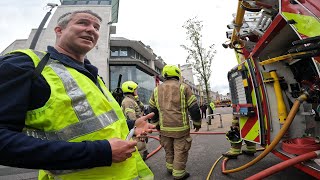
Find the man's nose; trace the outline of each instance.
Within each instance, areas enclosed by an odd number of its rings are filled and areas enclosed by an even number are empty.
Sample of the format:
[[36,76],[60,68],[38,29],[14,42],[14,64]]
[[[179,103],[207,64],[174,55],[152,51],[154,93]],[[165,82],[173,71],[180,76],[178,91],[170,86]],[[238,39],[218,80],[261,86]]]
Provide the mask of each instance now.
[[88,25],[86,29],[87,32],[90,32],[97,33],[97,31],[95,27],[93,26],[95,25]]

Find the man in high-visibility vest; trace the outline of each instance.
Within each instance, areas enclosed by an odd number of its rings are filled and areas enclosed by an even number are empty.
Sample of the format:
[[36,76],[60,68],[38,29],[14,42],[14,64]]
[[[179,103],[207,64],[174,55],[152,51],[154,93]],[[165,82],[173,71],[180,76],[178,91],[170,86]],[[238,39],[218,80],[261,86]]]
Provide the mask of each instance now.
[[[144,112],[144,107],[143,103],[139,100],[138,91],[138,84],[132,81],[127,81],[122,84],[122,90],[125,96],[121,104],[121,107],[124,114],[129,120],[136,120],[142,116],[143,116]],[[146,139],[144,138],[140,138],[134,137],[134,139],[138,142],[137,145],[138,150],[143,159],[146,160],[148,153],[146,145]]]
[[201,127],[201,117],[199,108],[196,97],[193,94],[189,86],[180,82],[181,72],[179,68],[173,65],[166,65],[163,69],[162,74],[165,79],[163,83],[155,88],[149,102],[151,112],[155,112],[155,115],[152,121],[160,126],[160,143],[164,148],[166,156],[166,167],[168,172],[173,175],[174,179],[187,179],[190,175],[186,170],[186,165],[188,156],[188,152],[191,147],[192,139],[190,135],[190,126],[187,112],[188,110],[194,125],[197,132]]
[[212,113],[213,113],[215,109],[215,105],[214,102],[212,102],[210,103],[210,107],[212,111]]
[[126,139],[130,129],[138,136],[145,131],[151,132],[154,126],[145,121],[154,115],[143,116],[135,121],[127,121],[119,105],[98,75],[98,69],[85,58],[87,53],[94,48],[98,40],[100,27],[102,20],[99,15],[89,10],[80,10],[64,14],[60,17],[54,30],[56,38],[54,47],[48,46],[47,52],[34,51],[30,49],[14,51],[7,55],[0,57],[0,141],[0,161],[1,165],[40,170],[38,179],[43,180],[55,179],[64,180],[89,179],[93,180],[122,179],[128,180],[137,179],[153,179],[153,174],[135,149],[136,141]]

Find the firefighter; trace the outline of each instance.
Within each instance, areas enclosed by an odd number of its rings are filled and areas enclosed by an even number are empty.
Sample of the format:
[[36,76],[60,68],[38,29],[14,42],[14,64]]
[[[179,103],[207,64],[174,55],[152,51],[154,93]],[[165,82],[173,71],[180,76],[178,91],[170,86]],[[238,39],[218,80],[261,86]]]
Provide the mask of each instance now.
[[[225,153],[221,154],[225,157],[231,158],[232,159],[236,159],[238,155],[242,154],[241,153],[242,141],[243,141],[240,136],[239,127],[239,117],[238,117],[234,115],[233,118],[232,123],[231,130],[227,132],[226,138],[230,141],[231,145],[231,146],[230,150]],[[246,150],[242,150],[242,153],[247,155],[252,156],[255,154],[256,150],[256,144],[245,140],[244,141],[246,144]]]
[[[132,81],[127,81],[122,84],[122,90],[125,96],[123,100],[122,99],[121,107],[124,114],[129,120],[135,120],[143,116],[144,112],[144,107],[143,103],[139,100],[139,97],[137,92],[138,86],[138,84]],[[148,153],[146,146],[145,138],[138,138],[134,137],[133,139],[137,141],[137,147],[139,152],[143,159],[144,160],[146,160]]]
[[[210,106],[208,114],[214,114],[215,107],[215,105],[213,101],[209,103],[209,107]],[[211,119],[214,119],[214,115],[213,116],[209,116],[208,123],[208,125],[211,125]]]
[[175,179],[187,179],[190,175],[186,170],[186,165],[188,157],[188,152],[191,147],[192,139],[190,135],[190,129],[189,120],[187,112],[188,110],[194,126],[197,132],[201,127],[201,117],[199,108],[196,97],[193,94],[189,86],[182,83],[179,80],[181,76],[181,72],[179,68],[173,65],[167,65],[163,67],[162,76],[166,79],[162,84],[155,88],[149,102],[150,104],[150,110],[155,113],[155,117],[150,121],[159,127],[160,133],[160,144],[164,147],[166,160],[166,166],[168,173],[172,174]]
[[212,102],[210,103],[210,107],[212,111],[212,113],[213,113],[215,109],[215,105],[214,102]]

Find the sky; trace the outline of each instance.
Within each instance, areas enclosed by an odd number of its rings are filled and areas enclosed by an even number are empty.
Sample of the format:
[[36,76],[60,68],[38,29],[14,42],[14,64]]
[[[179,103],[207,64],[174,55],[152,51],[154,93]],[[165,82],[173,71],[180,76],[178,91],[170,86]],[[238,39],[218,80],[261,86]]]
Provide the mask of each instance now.
[[[182,26],[190,18],[197,17],[202,23],[203,27],[202,31],[203,41],[203,47],[208,49],[209,45],[215,44],[216,54],[211,65],[212,73],[210,80],[211,87],[213,91],[219,91],[220,94],[225,94],[230,91],[227,78],[227,72],[237,64],[233,50],[223,48],[221,44],[228,40],[226,37],[227,25],[231,23],[233,19],[232,14],[236,12],[237,4],[237,0],[223,0],[225,1],[212,0],[120,0],[118,23],[113,24],[118,29],[114,37],[124,37],[128,39],[142,41],[145,45],[149,45],[153,49],[154,53],[161,57],[168,64],[185,64],[188,53],[179,45],[189,45],[190,42],[186,40],[186,31]],[[48,10],[46,3],[55,3],[60,4],[60,0],[16,0],[14,1],[0,1],[0,36],[1,34],[0,53],[16,39],[27,39],[32,29],[38,27],[42,19]]]

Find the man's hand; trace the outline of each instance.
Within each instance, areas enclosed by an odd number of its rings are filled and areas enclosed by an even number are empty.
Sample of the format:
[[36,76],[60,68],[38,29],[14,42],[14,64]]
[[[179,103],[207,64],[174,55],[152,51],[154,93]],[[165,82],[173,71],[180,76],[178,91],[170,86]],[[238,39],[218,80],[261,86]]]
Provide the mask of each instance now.
[[119,162],[125,161],[126,159],[131,157],[133,152],[136,151],[135,147],[137,143],[136,141],[126,141],[121,139],[113,138],[114,139],[110,139],[109,142],[111,147],[112,153],[112,162],[118,163]]
[[152,130],[155,129],[155,125],[150,124],[147,120],[153,117],[154,115],[154,113],[150,113],[145,116],[143,116],[139,118],[136,121],[135,119],[135,124],[136,128],[135,131],[135,135],[138,137],[147,135],[147,133],[152,133]]

